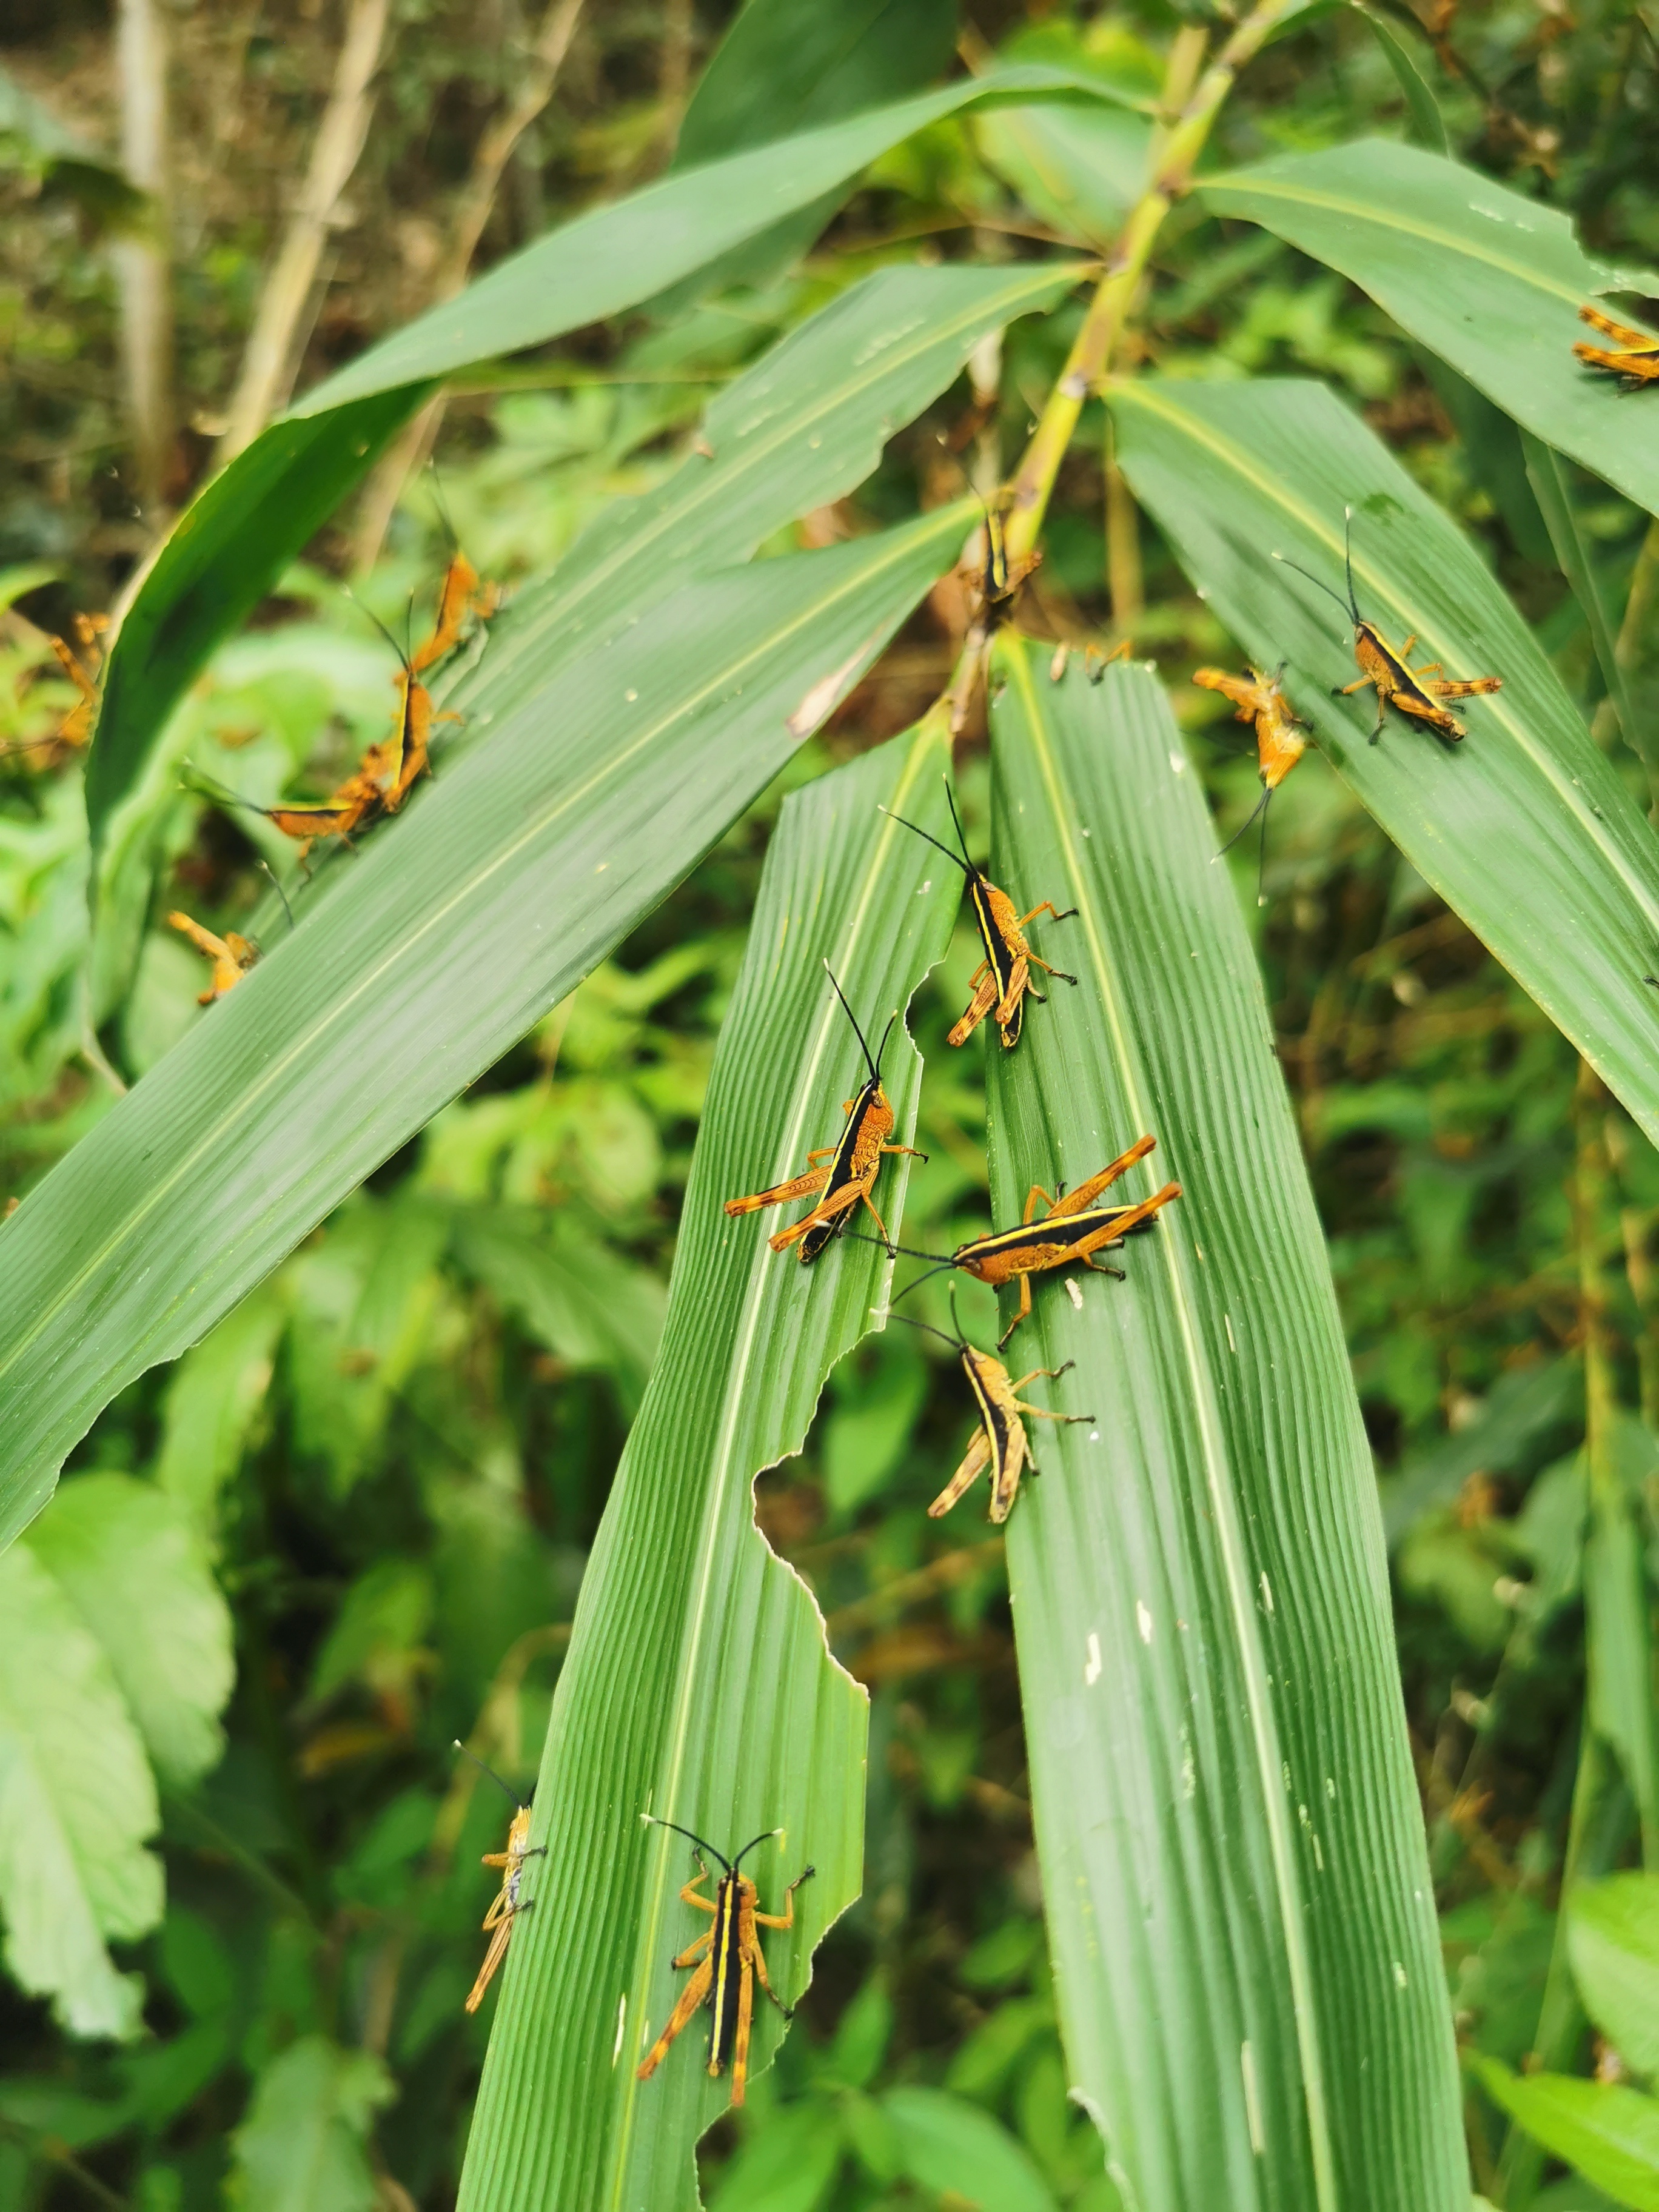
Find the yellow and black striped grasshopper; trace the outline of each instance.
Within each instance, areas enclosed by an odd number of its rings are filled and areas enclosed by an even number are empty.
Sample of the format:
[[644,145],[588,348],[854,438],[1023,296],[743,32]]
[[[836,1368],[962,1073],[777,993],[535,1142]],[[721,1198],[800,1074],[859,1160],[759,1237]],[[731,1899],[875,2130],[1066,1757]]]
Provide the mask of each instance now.
[[[793,1893],[816,1872],[810,1863],[786,1890],[786,1913],[770,1916],[758,1911],[757,1884],[738,1871],[744,1857],[761,1843],[784,1832],[774,1828],[753,1838],[730,1861],[701,1838],[678,1824],[644,1814],[641,1819],[686,1836],[697,1849],[698,1875],[681,1887],[679,1899],[714,1916],[714,1926],[672,1960],[675,1970],[696,1966],[664,2029],[637,2071],[638,2080],[647,2080],[698,2008],[707,2002],[713,2014],[707,2073],[717,2077],[729,2061],[732,2068],[732,2106],[744,2104],[755,1978],[787,2019],[793,2013],[770,1986],[757,1930],[763,1926],[785,1930],[794,1925]],[[704,1852],[725,1869],[712,1900],[701,1893],[700,1885],[709,1878]]]
[[[999,1351],[1032,1309],[1030,1275],[1076,1262],[1124,1280],[1122,1270],[1096,1261],[1094,1254],[1119,1245],[1127,1236],[1148,1229],[1159,1209],[1181,1195],[1182,1185],[1172,1181],[1146,1200],[1126,1205],[1097,1206],[1094,1200],[1129,1168],[1154,1149],[1157,1139],[1148,1135],[1073,1192],[1052,1198],[1042,1186],[1033,1185],[1028,1197],[1022,1224],[966,1243],[949,1257],[889,1245],[889,1252],[934,1261],[933,1271],[957,1267],[994,1287],[1018,1280],[1020,1305],[998,1340]],[[1051,1209],[1040,1219],[1031,1218],[1039,1199]],[[929,1278],[922,1275],[906,1286],[902,1297]]]
[[1023,1426],[1021,1415],[1067,1424],[1092,1422],[1094,1415],[1070,1415],[1029,1406],[1017,1394],[1038,1377],[1058,1379],[1076,1364],[1069,1361],[1054,1370],[1040,1367],[1012,1382],[1003,1363],[970,1346],[961,1333],[951,1285],[951,1312],[956,1336],[896,1314],[890,1318],[938,1336],[957,1353],[977,1409],[981,1426],[955,1474],[927,1509],[930,1517],[943,1517],[957,1502],[982,1472],[988,1471],[990,1480],[989,1520],[999,1526],[1009,1518],[1025,1466],[1039,1473]]
[[878,1053],[872,1059],[861,1030],[826,959],[825,970],[857,1036],[870,1074],[854,1098],[842,1103],[848,1123],[837,1144],[808,1152],[809,1169],[799,1176],[761,1193],[725,1201],[724,1212],[732,1217],[822,1192],[820,1202],[793,1225],[769,1237],[770,1249],[779,1253],[799,1240],[802,1263],[811,1261],[846,1226],[854,1206],[861,1200],[875,1221],[884,1243],[890,1242],[870,1194],[884,1155],[905,1155],[927,1159],[916,1148],[887,1143],[896,1119],[881,1083],[880,1062],[897,1014],[890,1016]]
[[1261,904],[1267,807],[1273,794],[1301,759],[1308,747],[1307,724],[1291,710],[1280,683],[1286,663],[1282,660],[1270,678],[1252,666],[1248,677],[1235,677],[1218,669],[1199,668],[1193,674],[1194,685],[1222,694],[1234,703],[1236,720],[1253,724],[1258,749],[1258,775],[1264,791],[1251,812],[1215,856],[1223,857],[1260,816],[1262,821],[1257,902]]
[[1353,627],[1353,656],[1363,674],[1352,684],[1336,689],[1332,696],[1347,696],[1370,684],[1377,697],[1377,720],[1369,741],[1379,741],[1388,706],[1428,728],[1448,744],[1462,741],[1468,731],[1443,705],[1442,701],[1494,693],[1502,688],[1501,677],[1437,680],[1438,662],[1413,672],[1406,659],[1416,643],[1416,633],[1407,637],[1398,653],[1384,640],[1375,626],[1359,615],[1354,598],[1352,564],[1352,507],[1345,507],[1345,564],[1347,596],[1346,601],[1328,585],[1276,550],[1272,557],[1291,568],[1343,606]]
[[1578,310],[1581,319],[1613,340],[1616,349],[1610,349],[1580,342],[1572,346],[1573,356],[1588,367],[1620,378],[1621,392],[1630,392],[1648,383],[1659,382],[1659,337],[1616,322],[1595,307],[1586,306]]
[[965,839],[948,779],[945,787],[961,849],[960,857],[924,830],[883,808],[890,818],[924,837],[963,872],[986,957],[971,980],[973,995],[962,1017],[947,1035],[952,1047],[964,1044],[988,1014],[994,1013],[1004,1049],[1013,1049],[1022,1034],[1024,1000],[1028,994],[1046,1004],[1047,998],[1030,980],[1032,966],[1076,986],[1078,977],[1054,968],[1034,953],[1022,933],[1026,925],[1045,912],[1056,921],[1071,918],[1079,909],[1057,910],[1046,900],[1020,916],[1008,895],[993,884],[968,858]]
[[534,1900],[522,1897],[521,1887],[526,1862],[530,1856],[546,1856],[546,1847],[532,1847],[528,1842],[532,1816],[531,1807],[518,1802],[514,1791],[489,1767],[457,1739],[454,1746],[501,1789],[514,1808],[504,1851],[483,1855],[481,1862],[486,1867],[502,1869],[502,1884],[481,1926],[491,1937],[474,1984],[465,2001],[465,2010],[476,2014],[492,1979],[505,1960],[516,1917],[533,1908]]

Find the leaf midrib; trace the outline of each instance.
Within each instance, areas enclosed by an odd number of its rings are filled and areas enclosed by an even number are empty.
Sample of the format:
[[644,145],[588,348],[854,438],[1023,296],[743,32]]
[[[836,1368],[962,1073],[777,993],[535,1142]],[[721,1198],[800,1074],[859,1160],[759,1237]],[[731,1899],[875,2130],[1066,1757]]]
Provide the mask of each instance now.
[[[1286,492],[1279,480],[1252,465],[1241,448],[1200,418],[1169,404],[1148,383],[1118,385],[1112,396],[1115,403],[1142,405],[1196,443],[1205,447],[1265,499],[1328,548],[1334,560],[1341,560],[1345,545],[1319,515]],[[1609,859],[1613,872],[1659,932],[1659,901],[1634,873],[1621,846],[1607,836],[1603,817],[1591,810],[1552,751],[1534,742],[1526,723],[1516,718],[1502,690],[1482,702],[1489,715],[1504,727],[1518,748],[1557,794],[1563,806]],[[1429,618],[1419,617],[1363,555],[1355,556],[1354,569],[1421,641],[1449,654],[1461,649],[1461,641],[1446,640]]]
[[[1542,295],[1577,304],[1583,295],[1577,290],[1542,278],[1537,271],[1421,220],[1406,218],[1388,208],[1275,179],[1206,179],[1200,190],[1204,196],[1256,194],[1356,219],[1371,228],[1420,240],[1492,268],[1526,284]],[[1509,216],[1495,218],[1508,226]]]
[[[768,1285],[779,1258],[761,1238],[750,1267],[737,1345],[728,1369],[722,1414],[705,1491],[689,1635],[683,1645],[679,1683],[667,1746],[669,1755],[663,1803],[677,1804],[689,1746],[689,1723],[713,1585],[715,1545],[734,1455],[738,1415],[750,1401],[751,1374]],[[802,1154],[809,1117],[822,1113],[824,1092],[820,1072],[839,1023],[840,1008],[832,998],[824,1006],[800,1078],[787,1129],[775,1156],[784,1172]],[[840,970],[847,974],[868,921],[871,905],[896,842],[896,825],[888,819],[878,834],[840,951]],[[664,1830],[648,1881],[644,1956],[656,1956],[672,1882],[665,1878],[670,1845]],[[613,2212],[619,2212],[633,2136],[638,2084],[630,2065],[615,2143],[615,2161],[607,2194]],[[902,805],[933,744],[925,731],[913,744],[892,801],[895,812]],[[845,1674],[824,1638],[823,1662],[838,1673]],[[750,1526],[755,1539],[764,1542],[757,1526]],[[889,1281],[895,1262],[884,1263]],[[882,1305],[878,1269],[877,1305]]]
[[[1257,1629],[1255,1595],[1243,1560],[1243,1544],[1226,1449],[1217,1419],[1215,1382],[1201,1342],[1198,1316],[1179,1238],[1167,1228],[1154,1241],[1163,1257],[1179,1328],[1182,1358],[1192,1383],[1191,1403],[1200,1436],[1205,1474],[1245,1683],[1247,1710],[1273,1868],[1276,1903],[1290,1978],[1304,2100],[1319,2212],[1336,2212],[1338,2202],[1310,1966],[1304,1930],[1304,1906],[1295,1864],[1295,1843],[1281,1784],[1283,1754],[1272,1711],[1267,1672]],[[1030,653],[1022,647],[1007,655],[1041,769],[1054,832],[1062,850],[1133,1127],[1148,1129],[1153,1119],[1101,928],[1092,876],[1084,867],[1030,669]]]
[[916,551],[913,532],[901,532],[882,558],[854,570],[719,671],[579,785],[567,789],[459,884],[442,906],[428,909],[378,963],[363,972],[351,989],[310,1026],[248,1088],[240,1091],[192,1149],[143,1199],[0,1358],[2,1380],[58,1316],[218,1146],[228,1142],[257,1102],[270,1091],[309,1049],[436,932],[486,883],[566,815],[624,769],[640,752],[716,695],[726,692],[742,672],[821,617],[839,600],[860,592],[887,568],[906,562]]

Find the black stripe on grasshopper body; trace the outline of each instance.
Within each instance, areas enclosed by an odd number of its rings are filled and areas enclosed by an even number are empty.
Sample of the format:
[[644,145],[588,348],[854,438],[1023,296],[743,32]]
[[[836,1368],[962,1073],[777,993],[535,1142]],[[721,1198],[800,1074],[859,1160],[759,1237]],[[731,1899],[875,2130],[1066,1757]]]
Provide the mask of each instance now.
[[986,959],[972,978],[973,994],[966,1011],[948,1034],[951,1046],[963,1045],[989,1013],[994,1015],[1004,1049],[1013,1049],[1023,1031],[1024,1000],[1028,994],[1046,1004],[1047,997],[1031,981],[1030,970],[1036,967],[1074,986],[1078,977],[1055,969],[1033,952],[1023,933],[1026,925],[1044,912],[1057,921],[1072,917],[1079,909],[1057,910],[1046,900],[1022,916],[1009,895],[994,884],[969,858],[963,829],[947,777],[946,793],[961,851],[959,855],[922,829],[896,814],[889,817],[935,846],[963,873]]
[[[732,2106],[744,2103],[755,1979],[787,2018],[792,2011],[772,1990],[757,1932],[761,1925],[785,1930],[794,1925],[793,1892],[816,1871],[810,1864],[787,1887],[784,1915],[760,1913],[756,1884],[738,1870],[748,1852],[782,1831],[771,1829],[753,1838],[731,1860],[679,1824],[644,1814],[643,1820],[675,1830],[692,1841],[699,1851],[697,1875],[680,1889],[681,1900],[712,1915],[714,1925],[671,1961],[675,1970],[694,1969],[663,2031],[636,2071],[638,2080],[648,2080],[699,2006],[708,2005],[713,2013],[707,2071],[714,2077],[731,2064]],[[712,1900],[701,1893],[700,1885],[708,1878],[702,1852],[715,1859],[724,1870]]]

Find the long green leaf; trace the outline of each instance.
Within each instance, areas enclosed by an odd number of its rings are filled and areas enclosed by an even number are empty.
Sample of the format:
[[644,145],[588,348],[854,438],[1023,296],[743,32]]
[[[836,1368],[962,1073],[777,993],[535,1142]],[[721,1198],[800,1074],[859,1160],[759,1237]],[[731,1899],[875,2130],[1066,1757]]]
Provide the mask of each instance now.
[[613,634],[690,576],[741,562],[780,526],[851,489],[877,466],[884,442],[954,379],[979,338],[1022,314],[1054,304],[1083,271],[1073,264],[1023,264],[997,268],[900,266],[875,273],[794,331],[710,406],[700,450],[653,492],[608,507],[542,580],[522,590],[496,622],[479,668],[449,696],[449,703],[499,716],[512,710],[598,635]]
[[1038,1401],[1095,1421],[1032,1436],[1044,1470],[1009,1522],[1008,1555],[1049,1937],[1073,2093],[1097,2118],[1123,2200],[1142,2212],[1238,2211],[1465,2212],[1468,2202],[1455,2074],[1419,1813],[1401,1712],[1375,1484],[1326,1257],[1254,958],[1189,761],[1159,687],[1142,669],[1113,670],[1099,691],[1074,674],[1053,685],[1036,651],[1010,645],[994,726],[994,873],[1024,904],[1044,896],[1079,914],[1043,931],[1042,951],[1079,975],[1032,1013],[1017,1054],[992,1052],[990,1178],[996,1218],[1016,1218],[1030,1184],[1079,1183],[1145,1131],[1160,1146],[1125,1182],[1132,1198],[1173,1176],[1184,1194],[1115,1255],[1128,1279],[1084,1276],[1080,1310],[1050,1277],[1009,1348],[1017,1367],[1077,1365]]
[[[286,417],[258,437],[186,510],[133,601],[112,647],[86,788],[94,843],[175,703],[217,642],[269,589],[332,508],[347,497],[392,435],[429,393],[433,380],[511,351],[538,344],[632,307],[857,174],[871,161],[934,120],[982,101],[1048,95],[1110,99],[1109,88],[1090,78],[1036,66],[1000,70],[667,178],[622,202],[578,218],[503,262],[459,295],[431,309],[303,397]],[[305,491],[288,483],[295,468],[305,471]]]
[[1620,2204],[1638,2212],[1659,2212],[1659,2101],[1629,2087],[1546,2072],[1518,2077],[1495,2058],[1476,2057],[1473,2065],[1491,2096],[1528,2135]]
[[1577,309],[1614,290],[1655,291],[1659,279],[1594,259],[1578,246],[1567,217],[1457,162],[1407,145],[1368,139],[1346,147],[1286,157],[1202,181],[1199,195],[1214,213],[1248,218],[1351,277],[1395,320],[1538,437],[1571,456],[1650,511],[1659,512],[1659,441],[1637,426],[1614,380],[1583,368],[1571,355],[1572,343],[1589,336]]
[[1615,625],[1597,576],[1595,554],[1587,539],[1562,458],[1556,449],[1523,430],[1520,433],[1527,471],[1558,562],[1585,617],[1607,694],[1613,702],[1626,739],[1642,758],[1659,796],[1659,737],[1636,716],[1617,653]]
[[[702,449],[653,492],[609,506],[544,578],[518,591],[492,627],[484,653],[444,701],[464,709],[468,726],[457,740],[439,739],[440,773],[452,753],[548,691],[561,667],[635,623],[653,605],[695,578],[746,560],[761,542],[797,516],[849,490],[877,465],[884,442],[956,376],[975,342],[1012,318],[1057,301],[1079,273],[1073,264],[1024,264],[987,269],[900,267],[872,274],[798,328],[726,392],[708,411]],[[91,967],[94,1013],[100,1021],[125,994],[141,945],[158,829],[172,819],[176,800],[178,732],[156,728],[139,780],[106,828]]]
[[[1644,981],[1659,952],[1659,846],[1604,755],[1596,748],[1536,641],[1469,545],[1369,431],[1323,387],[1288,380],[1224,386],[1148,380],[1114,391],[1122,467],[1210,605],[1260,667],[1287,659],[1286,689],[1334,765],[1415,866],[1483,939],[1599,1072],[1650,1137],[1659,1138],[1659,998]],[[1399,645],[1415,631],[1419,653],[1455,677],[1501,674],[1503,692],[1467,702],[1467,741],[1448,748],[1391,713],[1378,744],[1369,743],[1375,703],[1369,690],[1349,702],[1329,695],[1357,677],[1343,611],[1269,552],[1278,549],[1337,592],[1342,589],[1344,504],[1352,502],[1355,589],[1361,611]]]
[[[817,1876],[798,1893],[796,1931],[763,1936],[770,1976],[786,2002],[799,1995],[813,1945],[860,1887],[866,1699],[827,1655],[821,1618],[799,1580],[772,1555],[754,1526],[750,1486],[757,1472],[799,1449],[827,1372],[858,1339],[890,1263],[872,1245],[842,1239],[810,1266],[767,1249],[778,1215],[727,1219],[721,1201],[799,1171],[808,1147],[832,1142],[862,1072],[859,1048],[820,965],[829,957],[873,1044],[944,946],[960,894],[956,876],[876,810],[890,804],[948,833],[939,784],[948,748],[938,723],[815,784],[787,802],[769,854],[742,973],[720,1042],[684,1205],[662,1352],[626,1450],[586,1575],[538,1783],[535,1841],[548,1847],[533,1916],[515,1940],[460,2190],[465,2212],[676,2212],[696,2203],[692,2146],[730,2094],[706,2074],[707,2015],[694,2022],[647,2083],[635,2075],[683,1985],[667,1960],[709,1923],[676,1901],[693,1862],[681,1838],[639,1826],[646,1811],[693,1827],[727,1854],[766,1827],[787,1831],[748,1863],[768,1911],[810,1860]],[[888,1045],[884,1073],[897,1116],[895,1141],[908,1141],[919,1091],[920,1060],[901,1030]],[[875,1197],[896,1233],[906,1162],[884,1167]],[[767,2063],[781,2032],[776,2014],[757,1992],[755,2064]]]
[[537,700],[508,718],[375,842],[266,960],[140,1083],[0,1228],[0,1534],[11,1535],[46,1499],[64,1454],[114,1392],[150,1364],[177,1355],[273,1266],[321,1216],[580,979],[692,865],[853,682],[950,556],[967,517],[960,505],[886,536],[741,570],[688,589],[664,605],[632,652],[594,653],[560,677],[556,715]]

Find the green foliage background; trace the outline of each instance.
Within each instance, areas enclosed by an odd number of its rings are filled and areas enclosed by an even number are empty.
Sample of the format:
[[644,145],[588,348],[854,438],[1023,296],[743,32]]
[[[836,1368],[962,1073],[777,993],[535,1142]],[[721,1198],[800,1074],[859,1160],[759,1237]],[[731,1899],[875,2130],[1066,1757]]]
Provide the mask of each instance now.
[[[962,606],[943,586],[708,854],[596,969],[173,1365],[130,1382],[70,1458],[58,1498],[0,1561],[0,2207],[319,2212],[451,2203],[485,2047],[463,2012],[506,1808],[447,1747],[460,1736],[526,1789],[537,1764],[584,1569],[652,1361],[715,1043],[786,793],[904,728],[949,674]],[[1394,732],[1311,757],[1274,801],[1264,908],[1247,846],[1232,863],[1313,1179],[1391,1545],[1398,1654],[1455,2025],[1475,2185],[1495,2203],[1552,2212],[1659,2202],[1653,2101],[1659,1759],[1648,1649],[1659,1541],[1659,1163],[1574,1043],[1651,1129],[1653,1041],[1633,964],[1651,860],[1613,871],[1584,946],[1536,941],[1533,793],[1486,722],[1484,770],[1513,837],[1447,854],[1432,848],[1421,789],[1443,765]],[[1638,10],[1469,5],[1431,36],[1403,9],[1320,8],[1260,59],[1222,115],[1209,176],[1165,227],[1139,324],[1157,380],[1119,411],[1088,407],[1060,481],[1041,580],[1050,626],[1130,628],[1158,662],[1224,832],[1255,793],[1252,763],[1188,677],[1200,662],[1341,654],[1266,573],[1267,548],[1340,501],[1269,379],[1316,377],[1335,393],[1351,475],[1372,471],[1423,523],[1425,591],[1461,559],[1454,673],[1483,668],[1496,635],[1517,696],[1639,837],[1657,703],[1650,394],[1540,413],[1486,333],[1546,311],[1576,334],[1569,294],[1596,268],[1659,260],[1659,76]],[[701,2154],[715,2212],[910,2204],[1118,2212],[1098,2136],[1066,2094],[1000,1538],[925,1508],[966,1442],[955,1371],[892,1329],[857,1345],[832,1374],[805,1448],[759,1486],[761,1528],[823,1607],[832,1650],[872,1692],[863,1897],[831,1932],[774,2068]],[[545,571],[621,493],[647,493],[686,557],[734,562],[905,524],[962,489],[954,454],[1012,466],[1076,328],[1080,306],[1011,322],[999,361],[959,373],[975,332],[843,450],[872,471],[851,498],[830,477],[804,525],[767,509],[717,395],[776,342],[866,276],[920,252],[1012,264],[1110,239],[1137,191],[1146,120],[1182,18],[1152,0],[1113,9],[866,9],[876,29],[846,82],[787,113],[755,99],[762,14],[723,49],[686,119],[697,157],[899,96],[947,70],[952,41],[1015,64],[1095,75],[1128,103],[939,115],[865,171],[847,207],[742,243],[713,278],[544,351],[454,400],[441,453],[447,508],[478,566],[509,582]],[[41,631],[109,602],[150,541],[125,453],[109,244],[131,218],[96,159],[113,146],[109,26],[99,10],[23,14],[0,53],[0,719],[38,738],[70,702]],[[171,495],[198,481],[339,31],[329,10],[180,17],[180,428]],[[87,811],[79,763],[13,751],[0,761],[0,1188],[21,1194],[107,1111],[85,1053]],[[516,9],[480,36],[477,10],[401,9],[302,389],[418,306],[422,227],[436,234],[522,34]],[[186,756],[239,791],[323,788],[380,732],[386,657],[334,587],[343,526],[323,531],[245,634],[219,646],[170,729],[158,790]],[[226,1010],[198,1014],[198,963],[160,923],[178,905],[281,940],[281,915],[252,866],[283,842],[178,792],[106,833],[92,973],[102,1050],[131,1079]],[[669,63],[719,45],[726,11],[593,4],[556,102],[513,165],[481,262],[647,179],[665,163],[678,118]],[[980,1047],[943,1038],[978,954],[960,926],[910,1024],[927,1064],[906,1241],[937,1250],[982,1225],[989,1201]],[[1480,245],[1487,218],[1447,223],[1438,283],[1403,285],[1384,215],[1412,215],[1410,144],[1443,148],[1534,205],[1548,303],[1520,308]],[[662,618],[623,541],[590,611],[579,572],[531,588],[500,627],[526,685],[562,649],[553,626]],[[394,625],[446,556],[430,483],[416,482],[362,596]],[[1224,432],[1262,483],[1217,465],[1201,500],[1170,461],[1182,440]],[[960,774],[972,835],[984,842],[991,784],[976,725]],[[722,497],[707,518],[687,504],[708,404]],[[1259,163],[1322,151],[1318,192],[1279,190]],[[495,666],[462,672],[455,696],[476,712]],[[234,95],[240,139],[198,125]],[[1597,989],[1571,1004],[1559,981],[1588,965]]]

